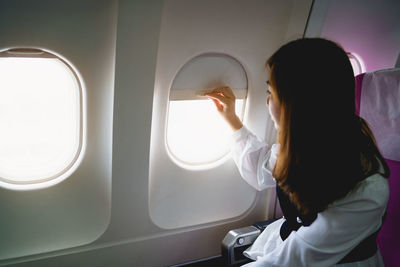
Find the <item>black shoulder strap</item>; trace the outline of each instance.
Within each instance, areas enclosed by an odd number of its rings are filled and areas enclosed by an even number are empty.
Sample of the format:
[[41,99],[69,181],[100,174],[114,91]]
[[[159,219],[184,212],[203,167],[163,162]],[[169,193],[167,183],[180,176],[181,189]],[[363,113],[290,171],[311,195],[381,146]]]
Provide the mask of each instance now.
[[377,231],[366,238],[362,241],[339,262],[337,263],[340,264],[354,262],[361,261],[365,260],[375,255],[378,249],[376,241],[377,236],[385,220],[386,216],[386,211],[384,215],[382,218],[382,223],[381,227]]
[[375,255],[377,251],[377,245],[376,240],[379,230],[378,231],[374,233],[366,238],[359,244],[338,263],[339,264],[349,263],[353,262],[362,261],[367,259]]

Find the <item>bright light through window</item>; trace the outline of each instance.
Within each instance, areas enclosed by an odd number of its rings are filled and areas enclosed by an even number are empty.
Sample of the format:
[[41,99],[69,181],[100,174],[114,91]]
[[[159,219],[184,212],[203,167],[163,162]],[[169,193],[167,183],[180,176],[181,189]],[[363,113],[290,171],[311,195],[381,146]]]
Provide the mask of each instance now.
[[54,57],[0,57],[0,181],[13,184],[28,184],[44,182],[58,177],[64,173],[73,165],[77,158],[82,146],[81,92],[80,85],[71,69],[62,61]]
[[365,67],[363,62],[361,58],[357,54],[353,53],[349,53],[348,55],[353,69],[354,75],[355,76],[359,75],[360,74],[365,72]]
[[[232,134],[232,131],[225,121],[222,119],[211,100],[187,100],[183,101],[170,101],[169,106],[167,133],[167,142],[170,152],[175,159],[184,164],[193,166],[197,166],[212,163],[222,158],[228,154],[229,150],[229,139]],[[236,101],[236,114],[241,117],[243,106],[243,98]]]

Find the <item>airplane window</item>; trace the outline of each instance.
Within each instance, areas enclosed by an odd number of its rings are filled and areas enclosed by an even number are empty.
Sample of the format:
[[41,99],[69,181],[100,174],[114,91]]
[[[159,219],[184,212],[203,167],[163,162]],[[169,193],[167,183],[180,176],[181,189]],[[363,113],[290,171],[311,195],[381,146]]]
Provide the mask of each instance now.
[[[213,103],[209,100],[183,100],[179,101],[170,101],[167,131],[167,142],[169,150],[173,157],[180,162],[188,166],[192,167],[204,165],[212,163],[222,158],[228,154],[229,150],[229,139],[232,132],[226,122],[219,116]],[[244,100],[239,98],[236,102],[236,114],[242,118],[242,113]]]
[[12,189],[27,189],[45,187],[58,182],[69,176],[76,167],[77,160],[82,151],[83,141],[83,134],[82,89],[80,80],[73,68],[62,59],[50,53],[33,49],[14,49],[1,52],[0,57],[0,186]]
[[225,54],[211,53],[207,53],[195,57],[188,61],[175,76],[171,87],[169,99],[169,108],[167,118],[166,141],[169,153],[174,162],[184,168],[189,169],[197,169],[208,168],[216,165],[224,159],[229,153],[229,142],[232,132],[228,125],[218,114],[213,102],[206,97],[204,97],[204,93],[212,88],[216,88],[220,86],[230,86],[233,90],[236,96],[236,113],[242,120],[244,111],[246,95],[247,95],[247,76],[243,67],[239,61]]
[[365,72],[365,67],[363,62],[359,55],[358,55],[354,53],[348,53],[348,54],[351,64],[353,68],[354,75],[356,76],[360,74]]

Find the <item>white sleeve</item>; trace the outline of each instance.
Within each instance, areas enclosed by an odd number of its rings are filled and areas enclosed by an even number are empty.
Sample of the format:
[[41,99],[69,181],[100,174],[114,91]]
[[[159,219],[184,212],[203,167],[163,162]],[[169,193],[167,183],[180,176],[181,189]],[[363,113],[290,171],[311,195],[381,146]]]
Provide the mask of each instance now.
[[381,225],[381,220],[385,210],[389,192],[387,180],[379,175],[374,175],[368,178],[368,185],[364,184],[349,196],[332,204],[328,209],[318,214],[317,218],[309,227],[300,227],[298,231],[293,231],[285,241],[271,251],[264,251],[264,256],[258,257],[257,261],[244,265],[245,267],[289,266],[306,266],[310,267],[333,266],[343,258],[355,247],[363,240],[378,230]]
[[249,184],[257,190],[261,191],[267,188],[275,186],[275,180],[272,175],[272,173],[276,160],[276,156],[279,146],[275,145],[270,146],[251,133],[244,125],[240,130],[236,131],[233,136],[232,156],[243,179]]

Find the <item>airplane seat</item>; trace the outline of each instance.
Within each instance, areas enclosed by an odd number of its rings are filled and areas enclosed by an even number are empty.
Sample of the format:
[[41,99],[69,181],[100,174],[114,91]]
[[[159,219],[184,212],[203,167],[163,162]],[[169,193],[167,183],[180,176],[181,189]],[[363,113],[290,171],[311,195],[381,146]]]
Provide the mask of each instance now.
[[[374,134],[378,146],[390,169],[391,174],[388,180],[389,183],[390,193],[385,220],[379,233],[377,238],[377,242],[385,264],[387,267],[396,266],[400,261],[400,206],[396,203],[400,203],[400,68],[394,68],[392,69],[383,70],[367,73],[362,73],[356,77],[356,113],[366,120],[371,129]],[[222,242],[222,254],[228,265],[235,265],[250,261],[241,253],[248,248],[261,233],[269,223],[275,220],[268,220],[270,221],[256,223],[251,226],[249,226],[229,231]]]
[[367,73],[362,73],[356,77],[356,113],[366,120],[371,129],[374,134],[377,144],[390,169],[391,174],[388,180],[390,193],[387,208],[386,218],[378,235],[377,242],[386,267],[397,266],[400,262],[400,206],[397,204],[400,203],[400,68],[393,68]]

